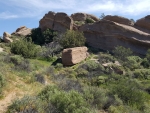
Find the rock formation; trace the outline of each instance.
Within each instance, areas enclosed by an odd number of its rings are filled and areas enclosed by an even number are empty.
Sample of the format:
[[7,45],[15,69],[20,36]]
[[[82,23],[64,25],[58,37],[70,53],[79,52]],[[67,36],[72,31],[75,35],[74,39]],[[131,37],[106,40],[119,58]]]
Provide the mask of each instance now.
[[91,14],[81,13],[75,13],[70,16],[72,17],[74,21],[84,21],[88,18],[90,18],[94,20],[95,21],[100,21],[98,20],[100,19],[95,16]]
[[17,29],[16,31],[11,34],[13,35],[22,36],[26,36],[30,34],[31,34],[31,29],[30,29],[25,26],[22,26],[18,28]]
[[62,53],[62,61],[63,65],[68,66],[70,66],[78,63],[86,59],[87,57],[87,47],[74,47],[76,48],[72,48],[64,49]]
[[4,42],[9,43],[13,42],[14,41],[10,38],[11,36],[9,33],[5,32],[3,34],[3,38]]
[[39,27],[43,30],[42,31],[48,28],[61,32],[65,32],[67,29],[72,30],[73,28],[73,19],[65,13],[58,13],[54,14],[56,13],[50,11],[50,12],[43,17],[40,21],[39,23],[40,23]]
[[[118,16],[113,16],[107,15],[109,16],[104,17],[104,19],[100,20],[95,16],[89,14],[83,13],[75,13],[71,15],[71,17],[64,13],[58,13],[50,12],[44,16],[40,21],[40,25],[39,25],[42,30],[48,28],[61,32],[65,32],[67,29],[72,30],[78,30],[83,32],[85,37],[86,37],[87,43],[88,45],[98,49],[101,49],[111,51],[117,46],[123,46],[129,48],[134,52],[141,55],[145,55],[147,50],[150,48],[150,16],[145,16],[147,17],[138,20],[135,24],[130,20],[126,18]],[[87,20],[85,19],[90,18],[94,20],[96,22],[88,24],[84,22],[83,23],[79,23],[79,25],[75,24],[76,20],[77,21],[81,22]]]
[[114,16],[108,15],[103,18],[104,19],[109,20],[115,22],[126,25],[133,26],[134,25],[133,21],[130,20],[126,18],[119,16]]
[[134,52],[142,55],[146,55],[145,54],[148,48],[150,48],[150,34],[143,32],[133,27],[121,24],[118,23],[105,20],[101,20],[93,24],[87,24],[83,25],[78,29],[81,31],[83,31],[87,41],[88,45],[89,45],[95,48],[100,49],[112,51],[116,46],[123,46],[129,48]]
[[[138,28],[142,28],[149,31],[150,33],[150,15],[147,16],[138,20],[137,21],[135,24],[135,26],[139,27]],[[140,30],[141,30],[142,29],[140,29]]]

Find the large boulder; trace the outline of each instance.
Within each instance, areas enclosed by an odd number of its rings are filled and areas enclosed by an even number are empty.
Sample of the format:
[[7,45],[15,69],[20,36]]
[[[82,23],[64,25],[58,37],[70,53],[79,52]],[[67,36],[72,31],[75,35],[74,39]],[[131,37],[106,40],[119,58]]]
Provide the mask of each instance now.
[[79,29],[79,31],[83,31],[86,38],[87,43],[88,45],[98,49],[101,49],[111,51],[117,46],[123,46],[127,48],[131,48],[132,51],[141,55],[145,55],[147,51],[150,47],[150,34],[146,33],[135,28],[134,27],[125,25],[110,21],[106,20],[102,20],[92,24],[88,24],[82,25]]
[[87,57],[87,47],[77,47],[73,48],[68,48],[63,50],[62,55],[62,61],[63,65],[68,66],[70,66],[78,63],[86,59]]
[[94,20],[95,21],[100,21],[98,20],[100,19],[95,16],[91,14],[83,13],[79,12],[81,13],[75,13],[70,16],[72,17],[74,21],[84,21],[88,18],[90,18]]
[[133,26],[134,24],[134,22],[126,18],[119,16],[114,16],[108,15],[103,18],[104,19],[108,20],[122,24],[129,25],[129,26]]
[[147,16],[136,21],[135,26],[142,28],[143,28],[150,31],[150,15]]
[[51,11],[47,14],[45,14],[45,15],[39,22],[39,26],[42,30],[43,31],[48,28],[53,29],[51,30],[55,30],[61,32],[65,32],[67,29],[72,30],[73,28],[73,19],[70,17],[65,13],[55,13]]
[[16,31],[11,34],[13,35],[22,36],[26,36],[30,34],[31,34],[31,29],[30,29],[25,26],[22,26],[18,28],[17,29]]
[[11,39],[11,35],[9,33],[5,32],[3,34],[3,39],[5,43],[10,43],[14,41]]

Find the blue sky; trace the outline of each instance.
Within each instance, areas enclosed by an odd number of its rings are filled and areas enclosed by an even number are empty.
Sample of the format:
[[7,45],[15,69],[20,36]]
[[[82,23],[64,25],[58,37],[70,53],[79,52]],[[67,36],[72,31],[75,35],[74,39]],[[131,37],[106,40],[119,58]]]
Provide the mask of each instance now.
[[93,14],[97,16],[98,18],[103,13],[106,15],[117,15],[127,17],[127,18],[136,20],[150,14],[150,0],[0,0],[0,36],[2,36],[4,31],[11,33],[21,26],[26,26],[29,28],[35,28],[39,26],[39,21],[48,11],[61,12],[65,12],[69,15],[76,12],[83,12]]

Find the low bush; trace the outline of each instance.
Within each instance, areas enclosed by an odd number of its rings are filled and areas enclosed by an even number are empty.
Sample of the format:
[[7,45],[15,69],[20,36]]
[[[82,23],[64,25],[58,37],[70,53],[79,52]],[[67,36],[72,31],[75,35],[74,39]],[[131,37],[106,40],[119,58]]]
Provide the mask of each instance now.
[[133,52],[129,49],[131,48],[127,48],[120,46],[119,46],[115,47],[115,49],[113,51],[114,56],[118,59],[124,61],[126,61],[128,56],[131,56]]
[[86,18],[85,22],[88,23],[94,23],[95,21],[94,20],[90,18]]
[[38,52],[39,52],[39,48],[36,48],[38,47],[34,44],[33,44],[31,40],[29,41],[28,41],[25,39],[21,40],[19,40],[12,43],[11,46],[11,52],[15,54],[21,55],[26,58],[32,58],[36,57]]
[[84,46],[85,44],[86,39],[85,38],[82,32],[70,30],[67,30],[62,36],[59,42],[60,42],[61,46],[65,48],[69,48],[76,47]]
[[31,37],[33,42],[36,44],[42,45],[46,43],[46,44],[52,42],[54,37],[57,36],[57,32],[53,30],[49,29],[47,29],[43,31],[39,28],[34,28],[36,29],[32,29],[31,33],[32,34],[27,37]]
[[0,98],[2,95],[2,90],[4,87],[6,83],[4,76],[0,73]]

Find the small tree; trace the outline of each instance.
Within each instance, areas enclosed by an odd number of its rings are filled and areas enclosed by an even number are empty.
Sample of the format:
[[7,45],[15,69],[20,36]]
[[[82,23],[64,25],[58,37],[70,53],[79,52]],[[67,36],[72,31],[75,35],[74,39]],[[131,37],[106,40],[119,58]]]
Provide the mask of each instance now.
[[61,40],[60,38],[60,44],[63,45],[61,46],[65,48],[80,47],[85,45],[85,43],[86,40],[82,32],[70,30],[67,30],[62,36]]
[[115,57],[123,61],[125,61],[129,55],[130,56],[131,56],[133,52],[129,49],[131,48],[127,48],[120,46],[119,46],[115,47],[115,49],[113,51]]

